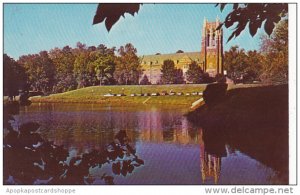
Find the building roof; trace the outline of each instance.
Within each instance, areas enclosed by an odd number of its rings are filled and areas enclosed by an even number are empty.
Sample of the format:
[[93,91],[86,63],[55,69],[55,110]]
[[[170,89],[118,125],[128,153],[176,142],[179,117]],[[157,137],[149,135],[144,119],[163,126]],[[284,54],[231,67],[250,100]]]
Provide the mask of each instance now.
[[201,61],[200,56],[200,51],[198,52],[194,52],[176,53],[169,54],[151,55],[147,55],[141,56],[142,61],[142,65],[149,65],[151,61],[153,65],[158,64],[163,64],[163,61],[169,59],[174,61],[175,63],[183,58],[189,58],[194,61],[199,62]]

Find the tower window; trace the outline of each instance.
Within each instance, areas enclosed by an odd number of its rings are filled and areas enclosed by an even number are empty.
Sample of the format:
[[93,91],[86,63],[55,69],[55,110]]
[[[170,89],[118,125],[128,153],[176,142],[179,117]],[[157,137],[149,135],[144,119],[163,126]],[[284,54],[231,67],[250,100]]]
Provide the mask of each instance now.
[[210,34],[208,34],[207,39],[207,46],[210,46]]

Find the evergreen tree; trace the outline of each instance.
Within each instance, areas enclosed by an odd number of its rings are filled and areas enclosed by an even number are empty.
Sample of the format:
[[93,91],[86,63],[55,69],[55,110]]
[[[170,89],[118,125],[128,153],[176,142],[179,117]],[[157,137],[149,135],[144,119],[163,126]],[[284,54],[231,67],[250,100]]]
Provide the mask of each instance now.
[[195,84],[202,83],[203,81],[203,71],[199,65],[198,67],[198,65],[194,60],[190,65],[189,63],[189,68],[187,72],[186,73],[186,78],[188,82],[195,83]]
[[183,84],[184,82],[183,72],[182,69],[175,69],[175,71],[174,76],[175,74],[174,83],[177,84]]
[[140,80],[140,85],[147,85],[151,84],[149,81],[149,80],[147,76],[148,75],[144,75],[141,81]]
[[166,84],[171,84],[175,83],[175,69],[176,71],[174,61],[170,60],[165,60],[163,63],[161,71],[162,74],[161,79],[161,83]]

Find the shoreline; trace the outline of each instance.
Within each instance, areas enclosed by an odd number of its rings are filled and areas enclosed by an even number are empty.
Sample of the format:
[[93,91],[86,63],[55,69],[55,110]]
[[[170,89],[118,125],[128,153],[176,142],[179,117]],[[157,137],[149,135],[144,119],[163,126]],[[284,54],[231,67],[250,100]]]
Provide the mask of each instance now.
[[83,99],[85,100],[73,99],[49,99],[44,97],[40,98],[39,97],[29,98],[29,100],[33,103],[51,103],[64,104],[62,103],[69,104],[90,104],[111,105],[122,105],[126,104],[133,105],[164,105],[164,104],[176,106],[177,105],[183,106],[184,105],[192,106],[192,103],[196,101],[202,97],[203,96],[189,96],[191,97],[179,96],[170,97],[164,96],[152,96],[132,97],[128,97],[124,96],[126,97],[108,97],[101,99],[95,100]]
[[[192,95],[193,91],[194,92],[202,93],[206,88],[207,84],[187,84],[183,85],[149,85],[123,86],[125,85],[117,86],[94,86],[56,94],[52,94],[48,96],[33,96],[28,99],[34,103],[85,103],[92,104],[90,103],[101,104],[129,104],[133,105],[140,104],[154,104],[161,105],[159,104],[182,105],[187,105],[192,106],[192,103],[200,99],[203,95]],[[132,94],[158,93],[162,93],[164,91],[168,92],[173,91],[177,93],[182,91],[183,95],[177,95],[143,96],[129,96]],[[245,88],[262,87],[266,85],[261,84],[246,84],[236,85],[232,84],[228,86],[227,91],[237,88]],[[126,96],[121,96],[105,97],[104,95],[109,92],[119,94],[123,92]],[[185,94],[190,93],[190,96]]]

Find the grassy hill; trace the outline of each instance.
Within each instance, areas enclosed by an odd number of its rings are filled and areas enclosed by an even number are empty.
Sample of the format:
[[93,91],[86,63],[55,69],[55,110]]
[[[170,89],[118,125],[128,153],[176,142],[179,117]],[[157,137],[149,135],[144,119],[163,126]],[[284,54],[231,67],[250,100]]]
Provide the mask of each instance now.
[[[96,86],[88,87],[70,91],[64,93],[54,94],[48,96],[40,97],[32,97],[29,99],[33,102],[50,103],[90,103],[113,104],[123,104],[127,103],[134,104],[139,104],[143,103],[152,104],[161,104],[184,105],[190,105],[201,97],[198,96],[159,96],[155,97],[151,96],[151,98],[142,96],[136,97],[131,97],[130,94],[152,93],[155,92],[161,93],[163,91],[170,92],[171,89],[174,92],[183,92],[184,94],[188,93],[197,92],[202,92],[206,88],[206,84],[179,84],[175,85],[125,85],[103,86]],[[249,84],[245,85],[229,85],[227,89],[242,88],[257,87],[257,84]],[[110,93],[117,94],[121,94],[123,91],[126,96],[120,97],[104,97],[105,94]]]
[[[191,105],[195,101],[201,97],[198,96],[159,96],[155,97],[151,96],[151,98],[147,97],[131,97],[130,94],[152,93],[156,92],[161,93],[162,91],[166,91],[169,93],[171,89],[174,92],[183,92],[184,94],[194,92],[201,92],[205,89],[206,85],[202,84],[189,84],[187,85],[130,85],[108,86],[98,86],[88,87],[67,92],[63,93],[55,94],[43,97],[32,97],[31,100],[33,102],[70,103],[92,103],[115,104],[122,104],[127,103],[138,104],[142,103],[153,104],[180,104]],[[123,91],[126,96],[120,97],[104,97],[105,94],[110,93],[117,94],[121,94]]]

